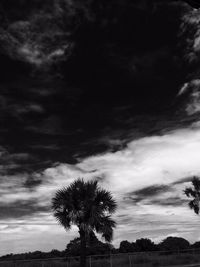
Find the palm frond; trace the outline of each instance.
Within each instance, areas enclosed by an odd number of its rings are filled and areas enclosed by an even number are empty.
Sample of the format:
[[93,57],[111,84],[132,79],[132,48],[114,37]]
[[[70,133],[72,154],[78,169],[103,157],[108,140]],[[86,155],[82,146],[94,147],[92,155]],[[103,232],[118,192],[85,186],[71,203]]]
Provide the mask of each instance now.
[[111,214],[115,212],[117,205],[110,192],[100,188],[98,185],[98,181],[94,180],[85,182],[84,180],[79,178],[67,187],[65,187],[57,191],[52,201],[52,209],[54,213],[54,216],[59,223],[66,229],[69,229],[73,224],[77,225],[79,229],[84,231],[85,233],[89,233],[95,230],[99,233],[109,242],[112,238],[113,233],[113,229],[116,225],[115,222],[111,218]]
[[188,203],[190,204],[188,204],[191,209],[193,209],[196,214],[199,214],[200,206],[200,179],[198,177],[194,176],[192,180],[192,187],[189,187],[184,190],[185,195],[190,198],[192,197],[193,199]]
[[199,201],[198,203],[195,199],[189,202],[189,206],[192,210],[193,209],[196,214],[199,214],[199,208],[200,210],[199,205]]
[[60,211],[56,212],[55,211],[54,216],[60,225],[61,225],[66,229],[70,229],[71,227],[71,219],[67,216],[66,216],[65,212],[58,212]]
[[102,210],[107,211],[112,214],[113,213],[115,212],[117,208],[117,204],[115,200],[113,198],[110,192],[103,189],[99,189],[97,192],[95,201],[97,202],[97,205],[100,205]]
[[187,187],[184,191],[185,195],[188,197],[195,197],[195,193],[196,194],[194,190],[190,187],[188,189]]
[[111,218],[110,216],[104,216],[99,223],[95,225],[95,229],[97,233],[102,234],[102,237],[108,242],[110,242],[112,240],[113,236],[113,230],[116,226],[116,222],[112,219]]
[[195,191],[200,191],[200,179],[196,176],[194,176],[192,182],[192,183],[194,187]]

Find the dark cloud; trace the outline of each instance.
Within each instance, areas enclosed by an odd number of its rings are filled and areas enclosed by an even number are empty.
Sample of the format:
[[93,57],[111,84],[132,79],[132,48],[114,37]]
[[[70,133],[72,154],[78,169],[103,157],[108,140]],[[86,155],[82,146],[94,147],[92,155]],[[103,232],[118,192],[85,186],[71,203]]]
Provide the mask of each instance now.
[[53,144],[49,145],[34,145],[30,147],[33,149],[37,149],[35,150],[39,149],[40,151],[40,149],[44,150],[48,150],[46,151],[51,150],[59,150],[59,147],[56,145]]
[[174,190],[172,186],[170,185],[155,185],[147,187],[146,187],[139,190],[128,193],[124,198],[124,201],[127,202],[131,202],[136,204],[141,202],[144,201],[148,203],[151,203],[152,199],[163,194],[164,193],[171,192]]
[[57,136],[65,134],[63,130],[62,129],[61,123],[61,119],[58,119],[60,118],[56,116],[52,116],[48,118],[43,120],[44,121],[39,122],[39,125],[33,126],[29,126],[26,128],[29,132],[30,131],[45,135],[57,135]]
[[176,191],[174,186],[188,182],[189,182],[193,179],[191,177],[187,177],[177,180],[177,181],[167,185],[155,185],[143,188],[139,190],[128,193],[126,197],[124,197],[124,200],[133,202],[136,204],[140,202],[145,201],[145,203],[151,205],[151,204],[155,205],[164,206],[173,206],[177,207],[178,206],[185,206],[188,202],[188,201],[177,196],[166,197],[164,198],[161,196],[165,193],[172,193]]
[[43,181],[42,181],[41,177],[37,177],[33,175],[31,175],[27,177],[23,185],[23,186],[31,191],[32,191],[41,185]]
[[129,194],[131,195],[135,195],[135,196],[143,198],[157,196],[163,193],[170,192],[168,191],[173,191],[173,188],[169,185],[151,185],[153,186],[149,186],[133,192]]
[[[25,161],[5,160],[3,164],[9,172],[20,171],[30,172],[39,170],[55,162],[61,162],[76,163],[78,159],[106,151],[114,152],[125,148],[127,143],[138,138],[155,134],[162,134],[169,130],[188,125],[196,119],[177,113],[180,104],[175,98],[185,80],[182,52],[183,48],[178,47],[180,40],[180,28],[182,15],[191,11],[190,7],[180,2],[173,1],[169,3],[157,1],[151,4],[147,1],[135,1],[134,4],[128,0],[123,1],[118,0],[116,4],[113,0],[100,7],[96,2],[94,6],[88,2],[72,1],[70,8],[68,0],[63,7],[66,18],[53,16],[54,12],[58,11],[58,1],[55,10],[50,11],[47,2],[40,5],[43,16],[38,11],[38,7],[33,0],[28,8],[24,1],[19,3],[27,12],[18,9],[17,5],[12,5],[10,11],[4,0],[0,9],[5,11],[9,19],[5,21],[5,32],[1,33],[2,43],[2,69],[0,83],[0,140],[11,154],[26,154],[30,157]],[[31,63],[28,68],[25,62],[13,57],[13,51],[25,42],[27,33],[29,37],[28,42],[28,48],[34,46],[40,50],[39,59],[43,58],[56,49],[61,48],[69,43],[75,44],[59,63],[43,64],[39,67]],[[7,42],[6,31],[18,42],[3,49]],[[10,68],[9,77],[4,67]],[[100,8],[106,11],[98,14]],[[59,41],[55,43],[59,34]],[[52,39],[48,41],[51,35]]]
[[[125,197],[124,198],[125,201],[132,202],[136,204],[141,202],[143,201],[148,205],[168,206],[174,206],[176,207],[181,206],[185,206],[188,202],[188,201],[177,196],[172,196],[170,197],[166,195],[164,199],[162,195],[165,193],[171,192],[175,192],[175,190],[172,185],[155,185],[153,186],[147,187],[130,193]],[[181,182],[176,182],[172,184],[174,185],[178,184]]]
[[188,201],[184,199],[182,199],[179,197],[169,197],[171,198],[161,199],[155,199],[150,201],[149,204],[152,204],[162,206],[172,206],[176,207],[183,206],[187,206]]
[[19,173],[29,173],[33,172],[35,168],[39,169],[44,166],[44,164],[50,164],[50,162],[49,161],[45,163],[43,160],[41,163],[41,160],[33,155],[33,153],[27,153],[27,149],[25,153],[10,153],[9,150],[2,147],[1,149],[0,162],[0,174],[3,175],[13,175]]
[[195,8],[199,8],[200,6],[199,2],[195,0],[187,0],[185,1],[191,5],[191,6]]
[[24,218],[30,216],[32,216],[41,212],[48,212],[50,211],[50,207],[46,206],[41,206],[37,199],[31,199],[29,200],[19,200],[13,203],[8,203],[2,202],[0,204],[0,211],[1,209],[0,218],[1,220],[10,219],[15,219]]
[[183,179],[168,185],[155,185],[147,187],[144,188],[136,191],[134,191],[128,194],[127,195],[124,199],[125,202],[132,202],[136,204],[141,202],[143,201],[148,205],[170,206],[175,206],[175,207],[187,205],[188,201],[179,197],[175,196],[168,197],[167,194],[165,198],[161,196],[165,193],[171,193],[175,192],[175,188],[172,186],[183,183],[189,180],[190,179]]
[[183,184],[184,183],[191,182],[193,177],[184,177],[186,178],[182,178],[173,183],[173,185]]

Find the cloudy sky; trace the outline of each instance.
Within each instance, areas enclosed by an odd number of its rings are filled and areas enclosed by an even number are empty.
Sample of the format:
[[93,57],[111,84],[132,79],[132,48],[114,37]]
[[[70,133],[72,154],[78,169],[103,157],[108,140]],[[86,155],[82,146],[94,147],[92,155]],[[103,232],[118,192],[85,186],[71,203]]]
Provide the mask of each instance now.
[[[200,25],[200,11],[186,3],[173,1],[169,3],[157,1],[151,5],[147,0],[131,5],[128,0],[124,2],[119,0],[112,14],[104,12],[99,19],[88,6],[78,6],[82,10],[85,17],[82,21],[77,19],[76,6],[78,1],[66,1],[70,19],[74,16],[80,23],[78,27],[67,25],[64,29],[56,24],[53,18],[58,14],[52,14],[46,9],[43,17],[34,10],[26,18],[13,6],[13,13],[7,16],[9,22],[0,30],[2,43],[0,58],[6,63],[6,67],[1,66],[0,92],[0,239],[2,244],[0,254],[15,253],[38,250],[47,251],[54,249],[64,249],[67,243],[78,234],[76,227],[67,232],[58,225],[52,215],[51,208],[51,199],[58,188],[68,185],[78,177],[82,177],[86,180],[98,179],[101,186],[111,191],[118,202],[118,209],[114,217],[117,223],[113,243],[117,247],[122,240],[134,241],[138,238],[147,237],[158,243],[167,236],[181,236],[192,242],[200,240],[199,227],[199,217],[188,208],[188,200],[182,191],[189,186],[194,175],[200,175],[200,81],[199,77]],[[41,17],[56,27],[50,30],[45,27],[35,36],[36,26],[41,23]],[[58,44],[51,40],[61,35]],[[8,35],[12,45],[8,46]],[[5,4],[1,9],[7,12]],[[47,39],[49,43],[43,41]]]

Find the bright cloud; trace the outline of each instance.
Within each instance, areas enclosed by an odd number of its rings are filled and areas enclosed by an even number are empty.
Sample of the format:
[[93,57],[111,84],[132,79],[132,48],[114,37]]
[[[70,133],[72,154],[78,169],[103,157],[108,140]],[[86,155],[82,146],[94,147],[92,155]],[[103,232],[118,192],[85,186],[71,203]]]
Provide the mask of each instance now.
[[198,175],[200,172],[200,166],[199,162],[200,158],[200,130],[197,128],[193,129],[183,129],[171,132],[162,136],[155,136],[142,138],[129,143],[124,150],[113,153],[109,153],[91,157],[84,160],[77,165],[80,168],[85,171],[98,170],[92,175],[103,175],[105,185],[116,194],[121,193],[122,194],[145,187],[156,184],[167,184],[172,183],[182,178],[194,175]]
[[[35,206],[35,200],[38,200],[38,209],[42,206],[50,207],[51,199],[57,189],[68,185],[77,178],[92,179],[98,177],[101,185],[113,193],[118,202],[118,210],[115,216],[118,224],[115,234],[114,244],[118,244],[120,240],[126,239],[133,240],[136,238],[144,236],[151,237],[155,240],[162,239],[164,232],[166,237],[171,234],[186,237],[192,241],[198,237],[197,232],[199,223],[198,218],[187,206],[187,202],[182,190],[188,185],[187,177],[200,174],[200,130],[197,124],[196,126],[188,129],[181,129],[169,132],[163,135],[140,138],[129,143],[125,149],[114,153],[110,152],[94,156],[81,160],[76,165],[64,164],[59,164],[47,169],[42,174],[35,174],[36,179],[41,179],[42,183],[36,187],[31,191],[22,187],[25,177],[11,177],[3,180],[2,184],[4,188],[14,186],[11,190],[8,190],[4,197],[1,197],[1,202],[6,203],[9,198],[10,203],[15,203],[21,199],[25,201],[23,208]],[[56,243],[48,244],[47,248],[59,247],[64,244],[77,233],[76,229],[67,234],[64,234],[64,229],[57,225],[50,211],[40,210],[40,214],[36,212],[23,217],[21,222],[19,217],[16,228],[5,228],[6,222],[1,220],[0,236],[3,237],[11,232],[16,241],[18,234],[23,240],[28,238],[36,231],[44,237],[44,242],[46,242],[60,233],[60,241],[56,238]],[[23,228],[27,235],[22,235],[22,226],[19,224],[31,226]],[[48,233],[48,238],[46,238],[47,228],[52,228]],[[9,222],[12,224],[15,220],[11,218]],[[39,242],[35,241],[35,250]],[[168,186],[172,190],[167,190]],[[47,226],[41,224],[45,222]],[[17,194],[14,190],[18,190]]]

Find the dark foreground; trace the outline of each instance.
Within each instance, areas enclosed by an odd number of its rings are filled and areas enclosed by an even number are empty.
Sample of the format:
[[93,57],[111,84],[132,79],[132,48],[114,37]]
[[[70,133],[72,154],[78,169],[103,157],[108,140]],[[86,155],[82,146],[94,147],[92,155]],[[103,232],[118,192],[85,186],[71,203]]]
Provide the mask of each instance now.
[[[183,250],[185,251],[161,252],[144,252],[131,254],[127,254],[101,255],[94,255],[87,258],[87,267],[148,267],[159,267],[163,266],[170,267],[174,266],[191,267],[200,267],[200,250]],[[16,261],[8,261],[0,262],[0,267],[79,267],[79,257],[70,257],[70,258],[40,259],[36,260]]]

